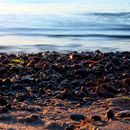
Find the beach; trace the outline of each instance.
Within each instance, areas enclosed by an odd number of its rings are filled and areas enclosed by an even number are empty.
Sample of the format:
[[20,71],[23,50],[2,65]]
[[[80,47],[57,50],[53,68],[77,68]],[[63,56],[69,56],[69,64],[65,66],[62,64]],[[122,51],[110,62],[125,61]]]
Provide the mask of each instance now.
[[16,129],[25,130],[36,130],[34,129],[43,130],[130,130],[130,61],[130,51],[116,52],[102,52],[99,50],[91,52],[86,51],[82,52],[75,52],[77,51],[62,53],[50,51],[35,53],[29,53],[19,54],[21,53],[14,54],[0,53],[0,129],[5,130],[18,130]]
[[130,130],[130,0],[63,0],[11,0],[0,0],[0,130]]

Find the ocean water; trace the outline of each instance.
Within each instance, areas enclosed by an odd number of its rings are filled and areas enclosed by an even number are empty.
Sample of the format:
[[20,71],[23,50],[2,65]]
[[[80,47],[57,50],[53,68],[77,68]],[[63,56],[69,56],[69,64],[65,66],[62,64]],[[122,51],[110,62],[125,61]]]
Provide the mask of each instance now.
[[57,51],[88,51],[95,50],[99,49],[103,51],[130,51],[130,0],[0,0],[0,52],[34,52],[50,50]]

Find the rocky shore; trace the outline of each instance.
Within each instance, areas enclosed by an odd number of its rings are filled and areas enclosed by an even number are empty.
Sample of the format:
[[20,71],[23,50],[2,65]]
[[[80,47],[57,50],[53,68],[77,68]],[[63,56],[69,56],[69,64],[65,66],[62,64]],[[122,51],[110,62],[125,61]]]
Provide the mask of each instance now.
[[35,54],[12,54],[0,53],[0,129],[4,130],[8,129],[9,130],[36,130],[34,129],[43,130],[130,130],[130,52],[115,52],[103,53],[98,50],[94,52],[82,52],[80,53],[76,52],[64,53],[64,54],[56,52],[43,52]]

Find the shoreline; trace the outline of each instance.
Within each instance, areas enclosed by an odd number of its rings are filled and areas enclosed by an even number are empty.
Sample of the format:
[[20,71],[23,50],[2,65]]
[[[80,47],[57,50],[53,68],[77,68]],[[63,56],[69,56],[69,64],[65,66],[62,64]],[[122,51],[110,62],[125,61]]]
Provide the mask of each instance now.
[[[8,129],[6,128],[29,130],[41,129],[50,130],[92,130],[97,129],[106,130],[108,129],[115,130],[130,130],[130,61],[130,52],[126,51],[122,52],[101,52],[99,49],[94,52],[83,52],[79,53],[75,51],[73,52],[62,53],[51,51],[53,52],[41,52],[34,54],[33,53],[15,54],[0,53],[0,129]],[[111,111],[114,116],[111,115],[110,120],[107,114]]]

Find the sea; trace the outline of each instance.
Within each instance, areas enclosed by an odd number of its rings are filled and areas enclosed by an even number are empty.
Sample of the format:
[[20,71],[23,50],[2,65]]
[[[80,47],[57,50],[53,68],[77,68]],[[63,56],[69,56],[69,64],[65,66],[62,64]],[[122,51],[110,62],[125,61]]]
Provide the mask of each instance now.
[[0,52],[13,53],[34,53],[42,51],[58,51],[62,52],[67,51],[91,51],[100,50],[106,52],[126,51],[130,51],[130,0],[0,0]]

